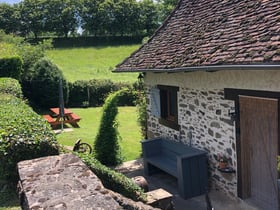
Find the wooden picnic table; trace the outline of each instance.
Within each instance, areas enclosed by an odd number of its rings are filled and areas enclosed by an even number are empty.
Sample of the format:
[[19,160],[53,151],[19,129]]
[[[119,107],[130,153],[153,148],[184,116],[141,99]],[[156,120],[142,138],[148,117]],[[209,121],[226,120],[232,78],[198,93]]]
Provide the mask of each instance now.
[[62,118],[59,114],[59,108],[52,108],[49,110],[53,113],[50,115],[44,115],[43,117],[49,122],[53,129],[54,128],[55,128],[62,123],[64,124],[67,123],[71,124],[74,127],[79,127],[78,122],[79,122],[81,118],[70,110],[65,108],[64,109],[64,115]]
[[[52,113],[53,112],[55,116],[58,116],[59,114],[59,108],[52,108],[50,109]],[[64,108],[64,115],[69,115],[73,113],[71,110]]]

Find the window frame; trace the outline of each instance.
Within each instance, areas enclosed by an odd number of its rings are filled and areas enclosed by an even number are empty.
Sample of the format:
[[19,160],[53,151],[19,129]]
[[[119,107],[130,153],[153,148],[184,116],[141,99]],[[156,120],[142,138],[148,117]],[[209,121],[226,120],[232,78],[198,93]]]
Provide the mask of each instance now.
[[159,123],[176,130],[177,130],[181,129],[178,123],[178,95],[179,87],[173,86],[158,85],[157,87],[160,91],[160,105],[161,111],[159,121]]

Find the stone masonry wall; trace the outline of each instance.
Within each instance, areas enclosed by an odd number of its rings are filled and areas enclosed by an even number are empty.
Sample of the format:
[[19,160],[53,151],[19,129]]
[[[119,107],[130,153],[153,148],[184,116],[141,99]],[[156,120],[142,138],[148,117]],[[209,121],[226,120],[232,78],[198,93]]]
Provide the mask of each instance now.
[[[180,126],[179,132],[158,123],[158,119],[151,114],[151,106],[149,96],[147,101],[148,105],[147,109],[149,117],[148,122],[148,134],[149,138],[161,136],[185,143],[205,150],[208,152],[210,178],[212,187],[216,187],[221,189],[233,197],[237,196],[237,174],[224,174],[217,170],[218,163],[217,158],[218,154],[226,154],[230,159],[230,165],[237,171],[236,153],[235,134],[235,122],[229,117],[229,110],[234,110],[234,101],[224,100],[224,93],[223,89],[213,89],[209,90],[188,88],[184,87],[179,87],[178,98],[178,122]],[[146,92],[148,96],[151,86],[147,86]]]
[[18,185],[21,204],[23,210],[29,209],[33,210],[37,209],[54,210],[62,210],[66,209],[70,210],[74,210],[78,209],[83,210],[101,210],[105,209],[116,210],[126,209],[135,210],[153,210],[159,208],[154,208],[141,202],[135,202],[117,193],[105,188],[100,180],[78,157],[72,154],[61,154],[63,155],[51,156],[18,162],[19,181]]

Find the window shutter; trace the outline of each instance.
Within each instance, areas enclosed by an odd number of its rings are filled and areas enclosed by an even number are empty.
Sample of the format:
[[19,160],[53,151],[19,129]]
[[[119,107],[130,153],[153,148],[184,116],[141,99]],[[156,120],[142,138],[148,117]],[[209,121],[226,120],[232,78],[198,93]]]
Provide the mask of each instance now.
[[152,87],[150,92],[151,100],[151,112],[155,117],[159,118],[161,117],[160,102],[160,90],[157,88],[153,87],[153,89]]

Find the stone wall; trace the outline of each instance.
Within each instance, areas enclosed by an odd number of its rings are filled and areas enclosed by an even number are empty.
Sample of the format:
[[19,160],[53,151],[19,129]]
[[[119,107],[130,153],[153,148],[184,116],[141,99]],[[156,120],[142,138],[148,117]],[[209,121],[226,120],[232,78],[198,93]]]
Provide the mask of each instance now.
[[[146,73],[144,78],[146,86],[148,106],[148,135],[150,138],[158,136],[168,137],[174,140],[183,142],[207,150],[209,153],[210,176],[212,181],[212,184],[222,189],[230,195],[237,196],[237,162],[235,128],[235,122],[230,119],[229,112],[234,110],[235,102],[224,99],[224,88],[230,88],[269,91],[280,91],[280,71],[274,70],[253,70],[238,69],[232,70],[210,72],[205,71],[164,73]],[[151,87],[154,87],[158,85],[166,85],[179,87],[178,98],[178,110],[180,130],[176,131],[158,123],[158,119],[151,114],[150,100],[149,96]],[[235,174],[226,174],[222,173],[217,170],[217,155],[221,153],[227,153],[230,158],[231,165],[236,172]]]
[[22,161],[18,163],[19,179],[20,177],[19,186],[21,205],[22,209],[60,209],[58,210],[67,209],[71,210],[75,209],[88,210],[105,209],[118,210],[122,209],[139,210],[150,210],[157,209],[140,202],[135,202],[116,193],[105,188],[98,178],[79,158],[72,154],[62,154],[64,155],[46,157],[30,160]]
[[[157,118],[151,114],[151,99],[148,97],[148,112],[149,116],[148,123],[148,134],[149,138],[161,136],[188,144],[198,148],[206,150],[208,153],[210,174],[212,187],[217,187],[222,189],[229,194],[233,196],[237,196],[237,178],[236,174],[224,174],[217,170],[218,163],[217,158],[217,154],[226,154],[230,159],[231,166],[237,171],[235,135],[235,123],[229,115],[229,110],[234,109],[234,101],[224,100],[224,93],[223,89],[210,89],[212,90],[195,89],[180,87],[178,94],[178,122],[181,130],[177,131],[160,124]],[[148,96],[151,86],[147,86],[146,92]]]

